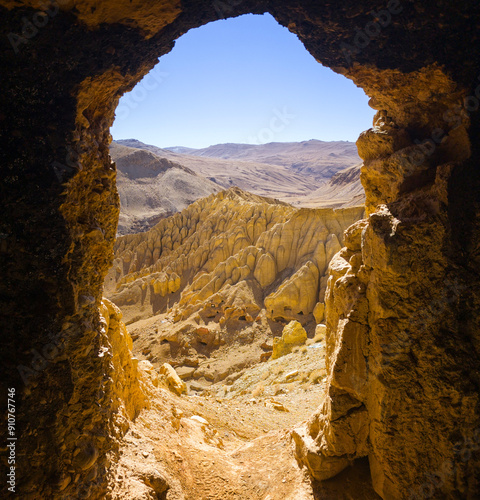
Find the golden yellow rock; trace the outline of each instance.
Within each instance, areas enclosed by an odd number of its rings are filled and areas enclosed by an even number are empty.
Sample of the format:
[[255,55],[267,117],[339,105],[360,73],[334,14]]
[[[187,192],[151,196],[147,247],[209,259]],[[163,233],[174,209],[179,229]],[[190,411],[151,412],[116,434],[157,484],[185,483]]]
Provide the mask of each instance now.
[[153,286],[154,293],[161,295],[163,297],[167,295],[168,291],[168,280],[165,274],[161,273],[163,274],[161,278],[158,278],[154,281]]
[[353,224],[345,230],[344,235],[344,241],[345,245],[348,249],[352,251],[357,252],[361,251],[361,243],[362,231],[366,228],[368,224],[368,220],[362,219]]
[[275,280],[277,273],[277,267],[275,261],[270,253],[264,253],[260,258],[257,263],[256,270],[255,268],[254,276],[262,287],[266,287],[271,284]]
[[292,320],[297,318],[300,315],[306,315],[312,313],[317,300],[317,296],[319,273],[318,268],[310,261],[304,265],[293,275],[281,284],[278,290],[266,297],[264,302],[268,317],[272,319],[281,318]]
[[115,400],[116,411],[132,420],[137,416],[141,409],[146,406],[147,395],[141,387],[139,381],[142,377],[138,369],[138,360],[132,357],[131,351],[133,343],[125,325],[122,321],[122,313],[118,307],[107,299],[103,298],[100,307],[101,322],[104,326],[105,344],[100,353],[101,357],[111,357],[112,373],[114,379],[112,396]]
[[159,371],[160,375],[163,375],[166,379],[169,388],[175,393],[179,396],[187,392],[187,387],[185,383],[181,380],[179,376],[171,365],[165,362],[161,367]]
[[327,329],[326,325],[321,323],[316,325],[315,334],[314,338],[315,342],[319,342],[325,340]]
[[314,317],[317,324],[318,324],[322,322],[324,318],[325,304],[322,302],[318,302],[315,306],[313,312]]
[[269,318],[290,321],[311,315],[317,302],[323,302],[327,268],[332,255],[339,250],[344,231],[364,214],[363,207],[343,209],[296,209],[284,203],[250,194],[235,188],[196,201],[180,213],[163,220],[148,232],[119,237],[115,246],[115,266],[111,269],[106,281],[106,293],[117,305],[121,306],[127,320],[165,312],[172,306],[173,294],[181,311],[174,314],[177,321],[198,313],[211,316],[223,324],[239,320],[252,321],[261,309],[266,309]]
[[273,348],[272,359],[277,359],[292,352],[293,347],[305,344],[307,337],[306,331],[298,321],[292,321],[284,327],[281,337],[277,337],[273,339]]
[[168,281],[168,291],[169,293],[173,293],[177,291],[180,287],[181,283],[181,279],[176,273],[172,273]]

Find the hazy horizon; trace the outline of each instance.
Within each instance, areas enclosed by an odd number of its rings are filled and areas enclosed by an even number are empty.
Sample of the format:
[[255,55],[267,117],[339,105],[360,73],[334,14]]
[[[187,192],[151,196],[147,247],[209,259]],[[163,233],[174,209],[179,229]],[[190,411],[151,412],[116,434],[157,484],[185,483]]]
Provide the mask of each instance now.
[[130,137],[126,138],[118,139],[114,138],[113,140],[117,142],[124,141],[137,141],[141,142],[146,145],[155,146],[159,148],[167,150],[171,150],[176,148],[193,149],[191,150],[207,149],[216,146],[232,144],[236,145],[255,146],[265,146],[271,144],[276,144],[301,143],[313,141],[329,143],[334,142],[341,142],[350,143],[354,144],[357,141],[339,140],[324,141],[320,139],[308,139],[297,141],[273,141],[268,143],[258,144],[241,143],[231,142],[224,142],[220,143],[210,144],[206,146],[197,148],[186,146],[182,144],[178,144],[173,146],[160,146],[157,144],[153,144],[142,141],[135,137]]

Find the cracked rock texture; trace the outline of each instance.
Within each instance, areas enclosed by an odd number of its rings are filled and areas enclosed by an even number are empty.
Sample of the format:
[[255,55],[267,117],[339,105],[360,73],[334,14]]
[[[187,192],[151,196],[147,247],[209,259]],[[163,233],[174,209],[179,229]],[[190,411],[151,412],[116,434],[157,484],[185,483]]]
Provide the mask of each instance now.
[[[427,490],[431,498],[476,498],[480,489],[479,454],[480,269],[479,82],[478,4],[477,0],[422,2],[340,0],[336,2],[305,0],[231,2],[68,0],[50,6],[36,0],[0,0],[0,59],[3,70],[0,86],[0,155],[2,212],[0,216],[1,392],[5,395],[9,386],[17,388],[17,425],[23,441],[18,451],[18,495],[22,498],[106,498],[109,456],[119,445],[119,424],[114,402],[115,383],[108,383],[116,353],[110,348],[101,310],[102,285],[112,262],[118,211],[115,170],[108,153],[109,130],[120,95],[129,90],[156,64],[157,58],[171,50],[174,40],[190,29],[227,16],[268,12],[295,33],[317,60],[349,78],[364,89],[378,113],[373,128],[361,136],[357,145],[364,161],[361,177],[366,193],[366,221],[331,263],[326,298],[329,398],[296,437],[299,461],[318,479],[334,474],[358,457],[368,456],[373,484],[380,497],[387,499],[422,497]],[[266,256],[257,277],[266,284],[276,269]],[[288,283],[275,299],[273,310],[285,306],[284,298],[296,294]],[[313,284],[315,272],[308,266],[295,270]],[[359,32],[377,33],[362,40],[361,47],[354,40]],[[179,281],[173,275],[166,286],[175,289]]]

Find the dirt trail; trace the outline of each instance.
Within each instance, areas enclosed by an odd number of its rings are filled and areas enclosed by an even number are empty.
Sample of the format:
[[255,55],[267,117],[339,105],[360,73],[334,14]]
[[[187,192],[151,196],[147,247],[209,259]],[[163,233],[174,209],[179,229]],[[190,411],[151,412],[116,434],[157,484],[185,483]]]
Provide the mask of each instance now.
[[[121,458],[116,470],[114,485],[111,491],[113,498],[183,500],[339,500],[343,499],[368,500],[378,498],[369,485],[368,464],[359,463],[334,479],[320,484],[312,483],[304,469],[300,469],[295,459],[289,429],[310,415],[324,397],[324,385],[321,379],[314,383],[302,376],[302,367],[308,371],[310,366],[324,356],[323,349],[311,349],[246,369],[233,383],[224,382],[213,385],[200,394],[190,391],[189,395],[177,396],[162,388],[151,388],[155,395],[151,407],[139,416],[126,435]],[[153,493],[154,476],[166,479],[171,487],[166,493]],[[297,369],[300,373],[295,377],[289,375]],[[260,384],[265,388],[259,391]]]

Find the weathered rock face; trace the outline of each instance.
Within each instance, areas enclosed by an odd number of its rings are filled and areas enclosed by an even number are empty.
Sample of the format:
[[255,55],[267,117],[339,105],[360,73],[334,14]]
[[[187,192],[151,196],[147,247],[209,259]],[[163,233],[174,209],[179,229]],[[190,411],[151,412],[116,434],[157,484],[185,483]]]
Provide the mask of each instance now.
[[292,321],[284,327],[281,337],[274,338],[273,343],[272,359],[277,359],[287,354],[291,353],[293,348],[305,344],[307,337],[306,331],[298,321]]
[[[108,451],[115,448],[114,410],[109,406],[114,384],[107,384],[104,396],[98,393],[112,370],[105,356],[99,356],[107,342],[100,315],[102,283],[111,263],[118,210],[114,168],[108,156],[109,129],[119,97],[134,86],[185,31],[221,17],[268,11],[298,36],[315,58],[364,87],[379,115],[374,128],[358,141],[365,163],[361,178],[367,194],[368,226],[362,230],[361,249],[345,251],[333,262],[328,297],[330,396],[323,410],[312,419],[305,441],[313,451],[306,459],[315,475],[318,468],[311,461],[330,461],[332,474],[357,456],[369,455],[374,484],[382,498],[408,498],[412,495],[454,498],[475,498],[479,490],[478,429],[480,298],[479,146],[479,81],[478,6],[476,1],[422,3],[373,0],[367,9],[359,1],[321,2],[307,0],[222,2],[160,2],[73,0],[48,6],[35,0],[1,0],[1,66],[7,68],[0,83],[1,236],[2,356],[0,364],[2,388],[17,387],[17,423],[23,446],[18,452],[18,495],[24,498],[104,498]],[[273,266],[266,262],[264,275],[268,282]],[[348,348],[349,344],[363,348],[363,356]],[[76,482],[67,479],[68,470],[74,470]],[[76,436],[84,439],[77,453]],[[97,402],[102,411],[91,411]]]
[[252,323],[263,308],[267,317],[274,321],[313,320],[312,313],[325,291],[321,284],[326,282],[327,266],[334,253],[340,249],[344,229],[363,216],[363,207],[343,209],[297,210],[288,205],[233,188],[227,191],[199,200],[179,214],[162,221],[149,232],[121,237],[116,241],[114,264],[106,279],[109,298],[124,310],[126,317],[132,320],[150,316],[173,307],[178,322],[195,314],[198,321],[206,324],[211,320],[226,326],[236,326],[240,322]]
[[[331,260],[326,294],[328,395],[323,405],[307,424],[293,433],[298,457],[319,481],[332,477],[358,457],[369,456],[374,488],[384,498],[453,498],[457,495],[473,499],[480,487],[478,388],[478,372],[473,363],[477,363],[479,336],[471,326],[478,323],[477,312],[471,310],[469,319],[462,317],[477,290],[454,253],[455,230],[451,225],[455,202],[448,187],[455,172],[472,152],[463,123],[445,132],[441,144],[427,151],[409,142],[407,130],[397,126],[381,111],[377,126],[360,137],[358,144],[360,153],[365,159],[362,175],[367,197],[368,218],[356,223],[346,231],[344,248]],[[439,126],[438,117],[432,116],[432,126]],[[433,75],[428,88],[436,86]]]

